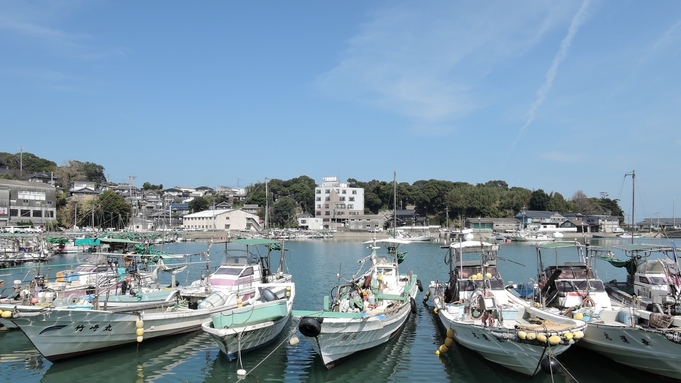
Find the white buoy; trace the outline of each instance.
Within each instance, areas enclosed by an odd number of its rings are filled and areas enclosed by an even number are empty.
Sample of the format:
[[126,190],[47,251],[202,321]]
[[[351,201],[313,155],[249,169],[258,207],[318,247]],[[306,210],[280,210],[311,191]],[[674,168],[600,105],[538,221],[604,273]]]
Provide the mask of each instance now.
[[245,376],[247,372],[246,371],[245,369],[238,369],[237,371],[237,375],[241,376]]
[[290,338],[289,343],[290,345],[294,346],[298,344],[299,342],[299,340],[297,336],[294,335]]

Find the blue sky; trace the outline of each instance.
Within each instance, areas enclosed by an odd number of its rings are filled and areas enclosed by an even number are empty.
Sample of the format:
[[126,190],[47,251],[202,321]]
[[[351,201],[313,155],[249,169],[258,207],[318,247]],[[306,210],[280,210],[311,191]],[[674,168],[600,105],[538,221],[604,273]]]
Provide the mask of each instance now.
[[637,171],[636,217],[677,215],[677,198],[681,206],[679,167],[681,104],[681,1],[612,1],[342,1],[335,2],[287,1],[5,1],[0,3],[0,151],[18,153],[20,149],[62,164],[69,159],[103,164],[107,177],[114,182],[152,183],[170,186],[243,186],[269,178],[288,179],[304,175],[321,182],[323,176],[391,181],[395,170],[399,182],[434,179],[480,183],[500,179],[512,186],[562,193],[568,200],[579,189],[592,198],[608,192],[630,214],[632,180],[624,174]]

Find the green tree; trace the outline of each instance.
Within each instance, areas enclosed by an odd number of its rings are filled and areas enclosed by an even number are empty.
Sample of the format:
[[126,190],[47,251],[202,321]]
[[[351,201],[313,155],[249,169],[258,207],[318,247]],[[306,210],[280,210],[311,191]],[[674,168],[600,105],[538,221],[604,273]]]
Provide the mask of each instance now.
[[529,210],[547,211],[550,199],[549,195],[541,189],[539,189],[532,192],[531,197],[529,203]]
[[210,203],[205,197],[196,197],[190,201],[188,205],[188,208],[193,212],[199,212],[203,211],[208,210],[211,204]]
[[101,193],[96,199],[95,206],[96,218],[102,228],[111,227],[116,227],[119,223],[123,226],[126,226],[132,214],[132,208],[130,204],[126,202],[124,198],[113,191],[108,190]]
[[85,162],[82,164],[82,168],[86,180],[100,184],[106,183],[106,178],[104,174],[104,167],[98,164],[89,162]]
[[297,226],[295,223],[296,211],[297,203],[290,197],[286,196],[281,198],[274,204],[272,212],[273,212],[272,221],[274,226],[284,228],[288,228]]

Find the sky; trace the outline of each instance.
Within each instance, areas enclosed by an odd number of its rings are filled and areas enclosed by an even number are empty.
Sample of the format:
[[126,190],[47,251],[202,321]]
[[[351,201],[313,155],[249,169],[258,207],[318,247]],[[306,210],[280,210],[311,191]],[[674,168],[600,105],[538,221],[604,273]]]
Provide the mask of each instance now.
[[109,181],[185,186],[242,187],[274,178],[286,180],[306,175],[321,184],[323,178],[392,181],[394,172],[399,183],[436,179],[475,184],[502,179],[512,186],[562,194],[568,200],[579,190],[590,197],[617,198],[628,216],[631,212],[633,189],[631,173],[635,171],[635,217],[680,217],[681,187],[678,154],[681,148],[681,2],[675,1],[409,1],[74,1],[57,1],[2,1],[0,9],[0,152],[27,152],[63,165],[70,160],[101,164]]

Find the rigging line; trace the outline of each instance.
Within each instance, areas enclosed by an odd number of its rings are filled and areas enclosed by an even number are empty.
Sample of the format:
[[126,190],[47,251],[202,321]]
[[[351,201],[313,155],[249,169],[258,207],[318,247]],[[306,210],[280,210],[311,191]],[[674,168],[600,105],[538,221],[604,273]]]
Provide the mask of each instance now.
[[243,380],[262,364],[266,360],[286,342],[290,337],[292,335],[297,331],[297,327],[295,326],[294,326],[289,335],[285,337],[274,349],[257,364],[243,377],[237,380],[237,383]]

